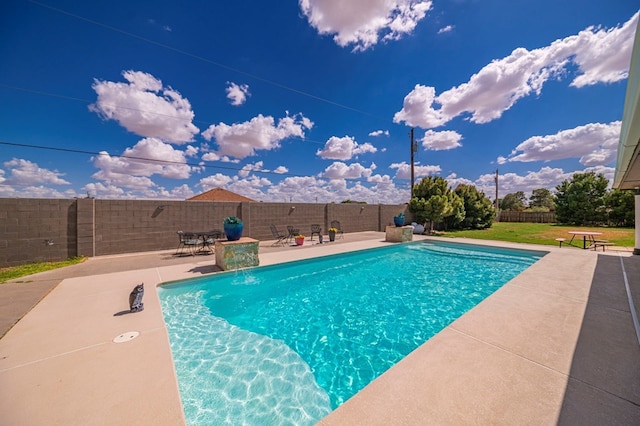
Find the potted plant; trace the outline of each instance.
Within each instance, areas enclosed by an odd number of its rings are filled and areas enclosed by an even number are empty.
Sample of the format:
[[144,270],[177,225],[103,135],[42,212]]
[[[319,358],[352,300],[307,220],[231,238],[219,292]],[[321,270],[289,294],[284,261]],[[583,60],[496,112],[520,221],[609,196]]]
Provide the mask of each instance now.
[[336,232],[338,231],[337,228],[333,227],[332,227],[328,229],[329,237],[330,242],[336,241],[335,240]]
[[242,237],[243,227],[243,222],[238,218],[234,216],[230,216],[223,219],[224,231],[228,241],[234,241],[238,240]]
[[396,227],[399,227],[404,226],[405,219],[405,215],[404,212],[400,212],[398,215],[394,216],[394,223]]
[[301,235],[299,234],[295,236],[296,245],[298,245],[299,246],[304,244],[304,239],[305,239],[304,235]]

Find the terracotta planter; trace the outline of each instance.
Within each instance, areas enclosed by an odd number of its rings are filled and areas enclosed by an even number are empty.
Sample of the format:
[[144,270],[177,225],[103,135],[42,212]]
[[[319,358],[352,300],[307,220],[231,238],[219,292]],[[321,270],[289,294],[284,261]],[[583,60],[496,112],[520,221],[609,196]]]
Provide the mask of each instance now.
[[300,238],[295,238],[296,244],[296,245],[300,246],[304,244],[304,237]]

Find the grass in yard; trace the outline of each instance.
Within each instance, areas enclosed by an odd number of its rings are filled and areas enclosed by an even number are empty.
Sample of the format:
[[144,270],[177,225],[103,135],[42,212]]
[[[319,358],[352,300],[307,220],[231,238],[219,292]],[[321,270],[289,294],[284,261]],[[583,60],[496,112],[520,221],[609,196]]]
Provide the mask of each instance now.
[[[566,238],[567,243],[571,237],[568,231],[593,231],[603,233],[596,238],[614,243],[618,247],[628,247],[633,248],[635,244],[635,232],[634,228],[588,227],[567,226],[554,224],[536,223],[494,222],[490,229],[482,230],[447,231],[443,236],[450,237],[470,238],[521,243],[552,245],[559,245],[555,238]],[[582,237],[576,235],[573,245],[582,245]]]
[[12,267],[0,268],[0,284],[13,279],[34,274],[37,273],[85,262],[86,257],[73,257],[64,261],[56,262],[41,262],[33,263]]

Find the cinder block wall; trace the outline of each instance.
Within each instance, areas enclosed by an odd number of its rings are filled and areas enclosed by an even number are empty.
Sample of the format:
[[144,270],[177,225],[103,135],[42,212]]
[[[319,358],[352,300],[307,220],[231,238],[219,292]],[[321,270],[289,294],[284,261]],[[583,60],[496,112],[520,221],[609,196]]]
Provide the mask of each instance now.
[[95,256],[123,253],[150,251],[174,248],[178,245],[177,231],[206,231],[216,229],[222,230],[223,218],[229,216],[240,216],[240,203],[217,203],[193,201],[137,200],[95,200],[95,254],[83,253],[84,255]]
[[13,199],[1,198],[0,203],[0,267],[23,264],[38,261],[48,261],[63,260],[77,255],[77,205],[76,200],[56,199]]
[[409,224],[414,220],[413,216],[409,211],[407,205],[403,204],[404,205],[381,205],[381,217],[380,224],[381,222],[381,227],[380,231],[384,231],[387,226],[393,226],[394,222],[393,218],[400,213],[405,213],[405,224]]
[[284,234],[289,224],[306,236],[310,236],[310,226],[318,223],[326,234],[332,220],[339,220],[345,233],[365,231],[384,231],[385,226],[393,224],[393,216],[406,209],[406,205],[330,204],[298,203],[254,203],[144,200],[48,199],[0,199],[0,267],[16,265],[32,262],[61,260],[74,256],[95,256],[172,249],[176,247],[178,242],[177,231],[206,231],[216,229],[223,230],[223,218],[230,216],[240,217],[245,225],[243,235],[260,240],[273,239],[269,225],[273,224]]

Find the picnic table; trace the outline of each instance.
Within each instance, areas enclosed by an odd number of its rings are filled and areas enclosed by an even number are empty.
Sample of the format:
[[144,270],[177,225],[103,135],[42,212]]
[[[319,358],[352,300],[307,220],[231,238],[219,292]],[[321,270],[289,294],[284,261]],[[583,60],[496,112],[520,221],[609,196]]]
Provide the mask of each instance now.
[[[573,246],[572,242],[576,236],[583,236],[583,249],[589,248],[596,243],[595,237],[603,234],[600,232],[588,231],[569,231],[568,233],[572,235],[572,236],[568,244]],[[589,246],[587,246],[587,241],[589,242]]]

